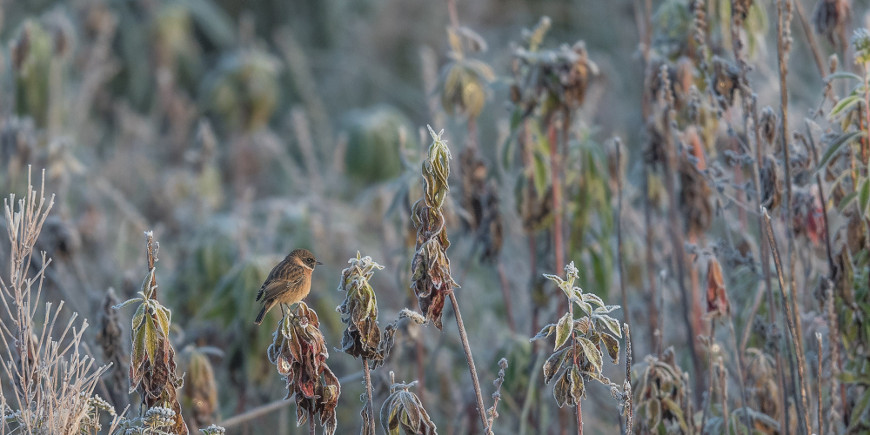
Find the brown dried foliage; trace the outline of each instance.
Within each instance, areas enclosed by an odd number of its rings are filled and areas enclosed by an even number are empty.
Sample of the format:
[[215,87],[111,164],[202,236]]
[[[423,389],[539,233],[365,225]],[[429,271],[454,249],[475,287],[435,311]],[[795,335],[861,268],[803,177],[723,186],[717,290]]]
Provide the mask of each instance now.
[[337,378],[326,363],[328,352],[324,338],[320,329],[317,313],[303,302],[299,302],[295,311],[285,316],[273,335],[273,342],[268,349],[269,361],[276,365],[277,370],[286,380],[287,393],[286,398],[295,397],[297,409],[297,425],[301,425],[308,419],[319,415],[319,420],[326,434],[334,434],[336,427],[336,415],[335,411],[340,393],[340,385]]

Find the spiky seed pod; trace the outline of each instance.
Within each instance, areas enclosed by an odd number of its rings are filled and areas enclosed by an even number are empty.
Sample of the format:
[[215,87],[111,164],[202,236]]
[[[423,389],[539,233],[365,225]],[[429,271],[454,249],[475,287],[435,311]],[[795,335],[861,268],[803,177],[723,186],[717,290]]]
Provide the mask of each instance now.
[[175,352],[169,339],[171,312],[157,301],[156,263],[158,245],[153,239],[152,232],[146,232],[146,250],[148,261],[148,272],[143,282],[139,297],[124,302],[115,306],[116,309],[138,303],[138,308],[132,319],[132,344],[131,363],[129,371],[130,385],[130,392],[138,391],[142,399],[142,404],[149,409],[158,406],[166,406],[173,412],[172,433],[184,435],[188,434],[188,428],[183,419],[177,391],[183,384],[183,378],[176,373]]
[[268,357],[270,362],[276,365],[277,370],[286,380],[287,393],[286,398],[295,397],[297,409],[297,425],[301,425],[308,419],[319,415],[319,421],[324,429],[324,433],[331,435],[335,432],[337,423],[335,410],[341,391],[338,379],[326,363],[328,352],[323,335],[319,328],[319,321],[316,312],[301,301],[294,312],[284,317],[273,335],[273,342],[268,349]]
[[122,341],[122,331],[119,318],[116,310],[111,308],[119,303],[113,289],[111,287],[107,292],[97,319],[99,329],[96,339],[97,344],[101,347],[105,361],[112,363],[112,368],[105,376],[110,380],[106,383],[109,388],[109,398],[117,409],[124,409],[128,404],[129,400],[128,393],[124,387],[127,380],[127,363]]
[[[843,32],[850,19],[851,11],[850,2],[846,0],[819,0],[814,9],[812,19],[814,29],[816,33],[826,38],[832,44],[837,45],[836,39]],[[839,42],[845,43],[844,40]]]
[[759,123],[762,138],[766,146],[769,147],[773,145],[777,135],[777,130],[778,118],[776,113],[772,107],[766,106],[762,111]]
[[780,203],[782,188],[782,181],[779,175],[776,160],[769,155],[764,157],[763,164],[760,171],[761,197],[761,204],[770,210],[775,210]]
[[458,286],[450,274],[450,263],[446,253],[450,243],[446,236],[445,220],[441,208],[449,191],[448,183],[450,152],[442,138],[443,130],[437,134],[429,127],[433,142],[423,163],[424,197],[415,203],[412,213],[412,220],[417,231],[415,256],[412,261],[412,286],[423,314],[441,330],[442,324],[441,319],[444,304],[448,293]]
[[714,318],[726,317],[730,315],[730,301],[728,297],[722,272],[720,263],[714,258],[710,258],[707,267],[707,287],[706,291],[707,315]]
[[686,229],[690,234],[699,235],[706,231],[712,223],[713,210],[709,201],[711,190],[706,180],[695,165],[689,159],[684,157],[681,161],[678,168],[680,179],[679,206],[685,218]]
[[681,433],[691,433],[689,425],[691,421],[685,416],[692,416],[690,400],[688,396],[689,387],[684,383],[687,379],[680,367],[675,364],[673,348],[667,348],[660,359],[650,355],[646,356],[639,379],[633,381],[634,402],[636,406],[635,419],[640,427],[640,433],[650,433],[663,432],[667,427],[678,428]]
[[351,265],[344,269],[338,290],[346,292],[345,301],[335,309],[341,314],[341,319],[347,326],[344,332],[341,345],[343,351],[355,357],[361,357],[368,360],[371,368],[376,368],[383,364],[391,349],[396,328],[395,323],[389,325],[381,332],[378,323],[378,309],[376,295],[369,282],[375,270],[383,270],[383,266],[375,262],[368,256],[362,257],[358,251],[356,258],[352,258],[347,262]]
[[[385,431],[390,434],[397,434],[402,432],[406,434],[437,435],[437,427],[428,414],[418,396],[409,389],[417,385],[417,381],[408,384],[398,383],[392,383],[389,396],[385,401],[380,412],[380,422]],[[389,376],[394,377],[393,371]]]

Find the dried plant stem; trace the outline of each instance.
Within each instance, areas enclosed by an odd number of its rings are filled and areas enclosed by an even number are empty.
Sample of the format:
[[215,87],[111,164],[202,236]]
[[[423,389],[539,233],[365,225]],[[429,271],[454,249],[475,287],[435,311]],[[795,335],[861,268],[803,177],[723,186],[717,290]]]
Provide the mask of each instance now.
[[816,332],[815,335],[817,342],[817,353],[818,357],[817,362],[817,408],[818,430],[818,434],[824,434],[824,429],[822,399],[823,396],[822,383],[823,353],[823,345],[821,332]]
[[454,292],[451,290],[448,294],[452,304],[460,337],[466,357],[467,362],[472,380],[477,402],[477,408],[484,429],[484,433],[488,432],[489,428],[485,414],[486,410],[482,396],[481,389],[470,346],[468,340],[466,330],[463,323],[458,302]]
[[362,359],[364,379],[366,389],[368,413],[367,414],[367,418],[365,423],[369,428],[371,434],[375,434],[374,405],[373,401],[372,386],[369,363],[367,358],[363,357]]
[[[732,345],[737,353],[735,361],[736,370],[740,388],[741,399],[742,403],[741,406],[744,410],[748,409],[748,399],[743,372],[743,362],[742,353],[737,344],[736,331],[734,325],[733,319],[729,317],[728,319],[728,323]],[[751,431],[753,419],[749,412],[743,412],[744,420],[748,431]]]
[[802,5],[801,1],[795,1],[794,3],[798,17],[800,21],[802,29],[813,56],[813,58],[821,77],[824,78],[826,75],[824,62],[813,31],[807,18]]
[[665,120],[664,124],[667,131],[664,135],[666,157],[665,162],[664,175],[665,187],[669,198],[668,217],[669,223],[668,227],[672,245],[676,270],[676,279],[679,287],[685,326],[688,336],[688,346],[691,353],[691,358],[695,382],[696,400],[700,399],[700,395],[703,388],[702,368],[695,341],[697,332],[693,323],[693,313],[696,308],[692,303],[692,296],[685,283],[686,267],[686,259],[683,235],[680,225],[682,221],[677,213],[679,209],[674,178],[676,165],[676,146],[672,132],[673,110],[669,105],[664,111]]
[[708,351],[709,355],[709,371],[710,381],[707,392],[707,396],[703,403],[704,408],[702,413],[701,424],[700,426],[702,434],[706,425],[708,413],[712,407],[713,393],[715,382],[715,366],[713,356],[712,347],[715,342],[716,323],[713,321],[710,326],[710,339]]
[[511,291],[510,282],[505,271],[503,262],[500,259],[498,262],[497,271],[500,283],[502,294],[504,300],[506,319],[510,330],[513,334],[517,332],[516,325],[513,315]]
[[[549,139],[549,150],[552,188],[553,196],[553,237],[555,256],[555,270],[561,271],[564,267],[564,252],[562,228],[562,201],[561,178],[561,159],[558,151],[557,136],[554,119],[552,114],[547,116],[545,124],[547,126]],[[569,120],[566,111],[566,115],[563,121],[567,124]],[[564,301],[563,304],[571,305]]]
[[312,415],[308,418],[309,422],[309,434],[311,435],[315,435],[316,433],[316,428],[315,421]]
[[798,411],[801,415],[803,426],[806,433],[809,433],[811,428],[809,421],[809,417],[805,373],[806,363],[803,350],[798,341],[796,326],[797,313],[792,311],[785,292],[785,280],[783,274],[783,269],[780,258],[769,215],[766,209],[762,209],[767,228],[767,235],[775,263],[786,320],[787,327],[791,341],[794,345],[795,355],[797,359],[797,371],[799,379],[799,384],[800,400],[798,403]]
[[[616,221],[617,243],[617,269],[626,329],[630,327],[630,312],[628,304],[627,293],[624,280],[623,247],[622,238],[622,224],[623,191],[621,170],[622,156],[622,144],[620,139],[616,137],[615,142],[617,157],[617,216]],[[630,345],[626,350],[630,352]]]
[[632,353],[632,346],[630,329],[630,325],[626,321],[623,325],[625,335],[625,342],[626,346],[625,359],[625,380],[623,386],[623,393],[625,396],[625,414],[626,418],[625,431],[625,435],[628,435],[632,433],[633,420],[633,409],[631,379]]
[[[827,203],[821,177],[821,171],[816,171],[816,181],[819,192],[822,209],[823,224],[827,258],[829,267],[829,276],[833,276],[835,265],[832,252],[828,219]],[[813,166],[818,168],[818,157],[816,148],[810,128],[808,120],[805,120],[805,125],[807,137],[809,142],[807,145],[813,160]]]
[[645,240],[645,258],[648,290],[647,295],[647,303],[649,307],[649,316],[648,314],[650,341],[653,343],[653,349],[656,354],[660,356],[662,351],[658,325],[659,315],[656,303],[657,292],[656,287],[655,257],[653,251],[653,243],[652,206],[649,194],[649,165],[644,165],[643,183]]

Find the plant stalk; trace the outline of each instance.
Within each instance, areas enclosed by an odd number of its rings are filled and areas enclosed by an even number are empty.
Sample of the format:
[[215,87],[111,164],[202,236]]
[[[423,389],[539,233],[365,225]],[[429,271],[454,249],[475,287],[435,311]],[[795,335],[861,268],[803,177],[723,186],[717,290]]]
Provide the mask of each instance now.
[[462,319],[458,301],[453,290],[448,293],[453,307],[461,342],[463,346],[475,393],[477,402],[478,413],[481,419],[485,433],[489,432],[489,428],[485,414],[485,407],[474,362],[465,327]]
[[367,417],[365,424],[369,427],[371,434],[375,435],[374,405],[373,402],[372,385],[369,364],[367,358],[363,357],[362,359],[364,379],[366,389],[368,410]]

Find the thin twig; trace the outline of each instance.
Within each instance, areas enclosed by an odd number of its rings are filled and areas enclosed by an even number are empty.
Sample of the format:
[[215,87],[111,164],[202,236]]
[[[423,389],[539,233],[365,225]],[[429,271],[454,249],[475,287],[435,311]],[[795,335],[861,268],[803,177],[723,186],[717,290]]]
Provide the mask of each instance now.
[[458,329],[472,380],[477,402],[478,413],[481,419],[485,434],[489,429],[485,413],[486,410],[482,396],[481,389],[471,350],[459,307],[458,301],[453,290],[448,293],[453,307]]
[[365,424],[369,426],[370,432],[373,435],[375,434],[374,405],[373,401],[371,377],[369,364],[367,358],[362,357],[363,369],[366,391],[368,412]]
[[780,289],[789,335],[795,347],[795,355],[797,359],[797,371],[799,379],[800,400],[798,404],[799,411],[803,420],[804,429],[808,434],[810,429],[805,378],[805,372],[806,363],[802,349],[796,336],[797,332],[795,325],[797,314],[792,311],[792,307],[789,305],[786,293],[786,286],[781,262],[769,215],[766,209],[762,209],[767,228],[767,235],[775,263]]
[[822,380],[823,358],[823,345],[821,332],[816,331],[815,335],[817,342],[817,351],[818,355],[817,364],[817,404],[818,434],[824,434],[824,428],[822,400]]
[[626,416],[625,435],[628,435],[632,433],[633,420],[633,410],[631,378],[632,352],[632,347],[630,329],[629,323],[625,322],[623,326],[625,333],[625,341],[626,345],[625,358],[625,380],[623,386],[623,392],[625,399],[625,412]]
[[794,2],[804,35],[807,39],[807,43],[811,50],[813,58],[822,79],[826,76],[825,67],[814,33],[803,9],[802,3],[799,0]]
[[[621,168],[622,160],[622,145],[621,140],[617,137],[614,142],[615,142],[617,158],[616,170],[617,186],[617,216],[616,221],[617,243],[617,267],[621,296],[626,328],[630,327],[630,312],[628,304],[627,293],[624,280],[623,247],[622,236],[622,217],[623,197],[622,174]],[[629,345],[627,352],[631,350]],[[633,356],[629,354],[629,359]]]

